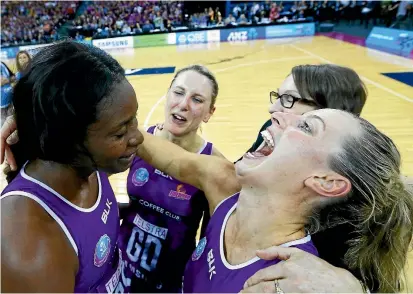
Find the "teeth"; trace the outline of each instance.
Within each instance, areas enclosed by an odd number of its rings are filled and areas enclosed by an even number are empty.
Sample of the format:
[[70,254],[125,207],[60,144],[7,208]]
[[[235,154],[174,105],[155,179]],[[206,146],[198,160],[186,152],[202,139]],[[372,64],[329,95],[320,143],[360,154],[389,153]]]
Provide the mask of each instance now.
[[267,130],[265,130],[261,132],[261,134],[264,139],[268,145],[274,148],[275,144],[274,145],[274,141],[271,135],[270,134]]
[[174,117],[181,120],[185,120],[185,118],[176,114],[173,114]]

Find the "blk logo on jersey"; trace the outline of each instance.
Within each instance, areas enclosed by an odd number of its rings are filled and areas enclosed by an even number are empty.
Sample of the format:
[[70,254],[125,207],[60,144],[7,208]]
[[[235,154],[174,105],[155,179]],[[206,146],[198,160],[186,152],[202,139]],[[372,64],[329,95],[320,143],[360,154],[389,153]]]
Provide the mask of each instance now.
[[101,236],[95,247],[94,260],[94,265],[98,267],[101,267],[107,260],[110,253],[111,244],[111,240],[107,234]]
[[149,178],[149,172],[144,168],[138,168],[134,173],[132,177],[132,183],[136,186],[142,186],[146,184],[148,182]]
[[176,191],[170,190],[169,195],[167,196],[182,200],[190,200],[192,196],[187,194],[186,193],[186,189],[185,189],[183,184],[178,184],[180,185],[177,185]]
[[214,275],[216,274],[214,262],[215,260],[213,253],[213,249],[209,249],[211,250],[208,252],[207,260],[209,268],[209,272],[210,276],[209,277],[211,281],[213,276]]
[[108,216],[109,216],[110,211],[112,203],[112,202],[108,201],[110,200],[108,198],[106,201],[106,207],[103,212],[101,217],[101,221],[102,220],[104,224],[106,224]]

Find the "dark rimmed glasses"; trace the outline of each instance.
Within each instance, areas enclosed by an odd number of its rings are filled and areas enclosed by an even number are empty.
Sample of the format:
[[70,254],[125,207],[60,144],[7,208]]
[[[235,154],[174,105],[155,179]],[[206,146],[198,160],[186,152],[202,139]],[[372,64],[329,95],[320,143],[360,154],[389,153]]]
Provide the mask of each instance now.
[[301,98],[295,97],[289,94],[285,94],[279,95],[278,92],[272,91],[270,93],[270,100],[271,104],[273,104],[277,101],[276,100],[280,99],[281,104],[284,108],[288,108],[288,109],[292,108],[297,101],[301,101],[307,104],[311,105],[315,105],[317,104],[313,101]]

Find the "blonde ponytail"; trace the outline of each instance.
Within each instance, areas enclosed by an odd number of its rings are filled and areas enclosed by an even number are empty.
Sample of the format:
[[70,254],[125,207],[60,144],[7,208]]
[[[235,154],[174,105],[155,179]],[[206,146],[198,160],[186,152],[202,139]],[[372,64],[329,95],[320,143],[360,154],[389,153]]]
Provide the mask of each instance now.
[[[329,218],[339,222],[351,223],[354,227],[354,238],[349,241],[350,247],[345,256],[345,262],[351,270],[357,271],[365,283],[378,292],[398,292],[402,287],[402,275],[407,259],[407,253],[413,234],[413,197],[409,187],[405,186],[400,175],[400,155],[392,140],[380,132],[372,124],[358,117],[362,131],[359,136],[345,138],[343,145],[343,151],[331,157],[330,165],[333,170],[349,179],[352,184],[352,190],[345,202],[334,206],[329,211]],[[375,280],[378,284],[373,284]]]

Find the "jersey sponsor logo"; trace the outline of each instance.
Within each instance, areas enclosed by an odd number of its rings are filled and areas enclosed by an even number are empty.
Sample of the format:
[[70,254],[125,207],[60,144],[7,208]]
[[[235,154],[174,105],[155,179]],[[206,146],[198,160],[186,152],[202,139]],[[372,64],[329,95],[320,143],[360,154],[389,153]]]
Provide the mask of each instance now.
[[112,202],[108,201],[110,200],[108,198],[106,201],[106,206],[102,214],[101,219],[102,220],[104,224],[106,224],[110,211],[112,203]]
[[134,173],[132,177],[132,183],[136,186],[142,186],[146,184],[148,182],[149,178],[149,173],[146,168],[138,168]]
[[213,249],[210,249],[207,256],[207,260],[209,268],[209,272],[210,276],[209,277],[211,281],[213,276],[214,275],[216,274],[214,262],[215,260],[213,253]]
[[157,169],[155,169],[154,173],[155,171],[155,175],[156,174],[169,179],[172,180],[174,179],[170,176]]
[[206,236],[199,241],[199,242],[195,250],[192,255],[192,261],[194,261],[198,260],[203,253],[205,249],[207,242]]
[[149,208],[159,213],[167,216],[178,221],[181,221],[181,217],[163,208],[145,200],[141,199],[140,198],[139,203],[143,206]]
[[190,200],[192,196],[187,194],[186,193],[186,189],[185,189],[183,184],[178,184],[180,185],[177,185],[176,191],[170,190],[169,195],[167,196],[182,200]]
[[97,243],[95,248],[94,259],[94,265],[98,267],[101,267],[107,260],[110,253],[111,244],[111,240],[107,234],[103,235],[102,235]]
[[134,217],[133,223],[138,227],[144,231],[164,240],[166,239],[166,237],[168,230],[167,228],[163,228],[152,224],[146,221],[137,214],[136,213],[135,219]]

